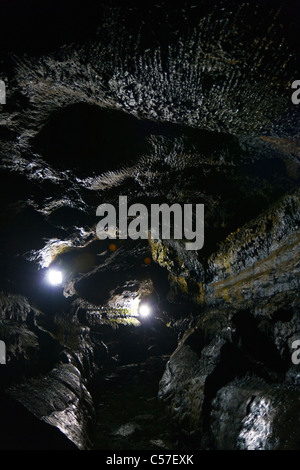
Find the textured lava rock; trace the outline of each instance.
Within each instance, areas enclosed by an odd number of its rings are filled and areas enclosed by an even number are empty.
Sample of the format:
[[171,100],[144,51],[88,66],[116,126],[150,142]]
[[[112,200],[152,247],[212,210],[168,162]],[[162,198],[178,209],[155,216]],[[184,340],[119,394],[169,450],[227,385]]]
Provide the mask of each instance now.
[[[216,315],[205,330],[205,321],[202,319],[202,329],[197,327],[187,332],[181,340],[177,349],[171,356],[167,364],[166,370],[160,382],[159,397],[167,403],[171,415],[178,424],[181,430],[190,435],[202,433],[206,430],[209,413],[209,402],[221,385],[243,370],[239,355],[232,344],[231,339],[232,334],[229,327],[225,328],[221,326],[224,321],[220,315]],[[199,440],[196,444],[199,449],[200,444]]]
[[91,445],[88,434],[88,430],[92,423],[90,423],[93,415],[93,405],[91,397],[89,393],[83,384],[79,370],[70,364],[63,364],[54,369],[45,377],[31,380],[18,386],[13,387],[9,390],[9,394],[19,401],[37,417],[48,424],[56,427],[62,431],[79,449],[86,449]]
[[[299,436],[298,432],[299,414],[299,395],[298,390],[282,387],[273,387],[259,380],[250,378],[236,381],[219,390],[216,398],[213,402],[212,421],[212,429],[217,449],[266,450],[270,449],[283,450],[299,450]],[[227,433],[229,428],[232,433]]]

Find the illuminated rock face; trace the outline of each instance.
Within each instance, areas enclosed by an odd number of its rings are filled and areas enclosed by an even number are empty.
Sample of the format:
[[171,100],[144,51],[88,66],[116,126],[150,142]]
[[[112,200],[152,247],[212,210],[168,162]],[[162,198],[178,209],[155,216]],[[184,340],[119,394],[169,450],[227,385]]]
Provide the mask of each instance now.
[[[300,339],[299,306],[299,110],[292,100],[292,82],[300,78],[297,9],[292,2],[244,2],[225,0],[221,9],[209,1],[173,6],[162,0],[148,10],[135,5],[128,7],[103,1],[84,10],[73,3],[59,11],[51,4],[44,19],[27,8],[0,14],[7,19],[0,32],[0,79],[6,84],[6,104],[0,105],[0,179],[2,187],[0,241],[1,270],[0,321],[0,340],[5,342],[7,363],[1,367],[2,412],[15,406],[17,419],[25,428],[29,419],[41,440],[32,444],[19,434],[19,445],[63,447],[94,448],[93,431],[99,417],[96,399],[100,387],[128,375],[139,364],[147,364],[157,383],[157,392],[165,412],[179,428],[179,443],[186,435],[185,448],[249,449],[298,448],[297,424],[299,417],[299,365],[292,360],[294,342]],[[150,204],[205,204],[205,238],[202,250],[188,252],[181,240],[98,240],[96,234],[96,207],[106,203],[117,206],[120,195],[126,195],[129,205],[141,203],[150,211]],[[123,424],[113,417],[117,429],[141,429],[141,418]],[[165,445],[159,431],[144,446]],[[49,283],[46,279],[49,267],[61,275]],[[138,313],[142,300],[151,312],[146,318]],[[18,25],[23,42],[15,43],[13,32]],[[136,389],[130,406],[135,410],[140,392]],[[1,448],[18,444],[0,441]],[[56,29],[48,26],[60,19]]]

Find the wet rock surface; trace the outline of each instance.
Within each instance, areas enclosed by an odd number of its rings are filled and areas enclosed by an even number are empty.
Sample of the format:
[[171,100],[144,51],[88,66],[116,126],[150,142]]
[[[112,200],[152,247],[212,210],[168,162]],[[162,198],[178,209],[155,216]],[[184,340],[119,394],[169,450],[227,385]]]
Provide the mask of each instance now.
[[1,393],[1,423],[0,446],[0,450],[78,450],[78,447],[69,440],[66,435],[60,432],[56,427],[50,426],[37,418],[23,406],[15,400],[8,396]]
[[90,394],[84,386],[79,371],[72,364],[62,364],[56,368],[52,369],[50,373],[45,377],[40,377],[10,388],[8,391],[10,395],[18,401],[35,416],[44,422],[59,429],[72,442],[80,449],[88,449],[91,445],[89,439],[88,432],[92,425],[92,421],[94,413],[93,404]]
[[[212,428],[216,441],[216,449],[266,450],[299,450],[299,436],[298,432],[299,414],[299,395],[298,390],[282,386],[273,387],[255,378],[248,378],[231,383],[218,391],[217,396],[213,403],[212,420]],[[229,427],[233,432],[229,435],[227,431]]]
[[[35,9],[35,2],[1,2],[0,16],[7,19],[0,32],[0,78],[7,83],[7,104],[0,106],[0,182],[2,187],[0,241],[0,339],[6,343],[6,365],[0,365],[0,448],[61,449],[299,449],[299,365],[292,362],[295,341],[300,340],[299,289],[299,111],[291,100],[291,82],[299,78],[298,2],[263,1],[175,2],[160,0],[149,7],[136,2],[87,1],[83,7],[75,2],[44,2],[44,9]],[[118,204],[120,194],[128,197],[128,205],[141,202],[149,209],[152,203],[205,204],[205,243],[201,251],[187,251],[183,240],[99,240],[96,235],[96,208],[102,203]],[[50,286],[46,279],[49,267],[63,272],[62,286]],[[139,314],[139,302],[146,301],[153,315],[145,319]]]

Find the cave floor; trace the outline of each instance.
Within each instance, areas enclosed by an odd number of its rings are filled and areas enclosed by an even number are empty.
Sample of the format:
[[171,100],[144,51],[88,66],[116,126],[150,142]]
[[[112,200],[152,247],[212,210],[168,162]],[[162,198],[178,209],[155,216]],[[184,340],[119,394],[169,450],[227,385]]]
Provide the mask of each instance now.
[[114,372],[107,373],[98,385],[100,390],[95,392],[96,421],[97,420],[93,450],[172,450],[178,448],[178,441],[175,430],[167,416],[164,404],[157,398],[158,386],[168,357],[151,357],[145,362],[134,364],[128,364],[117,367]]

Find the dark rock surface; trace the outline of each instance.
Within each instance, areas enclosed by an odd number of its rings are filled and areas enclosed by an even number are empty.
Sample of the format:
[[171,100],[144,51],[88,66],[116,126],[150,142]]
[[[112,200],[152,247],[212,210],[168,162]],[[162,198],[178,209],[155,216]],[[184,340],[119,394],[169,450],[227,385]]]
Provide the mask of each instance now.
[[[299,290],[299,164],[300,148],[298,107],[291,102],[291,83],[299,78],[299,10],[297,1],[224,1],[172,2],[161,0],[145,6],[143,2],[109,0],[78,2],[4,0],[0,7],[0,17],[4,19],[0,32],[0,78],[7,84],[7,103],[0,106],[0,182],[3,189],[1,198],[0,257],[0,339],[7,344],[7,364],[0,366],[0,449],[135,449],[299,449],[299,365],[292,363],[293,343],[300,339]],[[126,195],[129,203],[205,204],[205,243],[201,251],[186,251],[183,240],[99,240],[96,236],[96,207],[105,202],[118,205],[119,195]],[[47,284],[48,268],[60,269],[64,277],[61,287]],[[139,302],[147,301],[153,313],[147,320],[139,317]]]
[[91,427],[94,414],[92,399],[89,393],[83,384],[80,372],[73,364],[61,364],[56,368],[52,369],[45,377],[40,377],[29,380],[25,383],[20,384],[9,389],[9,394],[27,408],[31,413],[44,422],[59,429],[63,433],[80,449],[85,449],[91,446],[87,432]]
[[[213,403],[212,418],[212,431],[216,440],[215,445],[217,449],[266,450],[299,450],[299,394],[298,390],[282,386],[273,387],[255,378],[249,378],[233,382],[219,390]],[[232,430],[230,435],[228,429]]]

